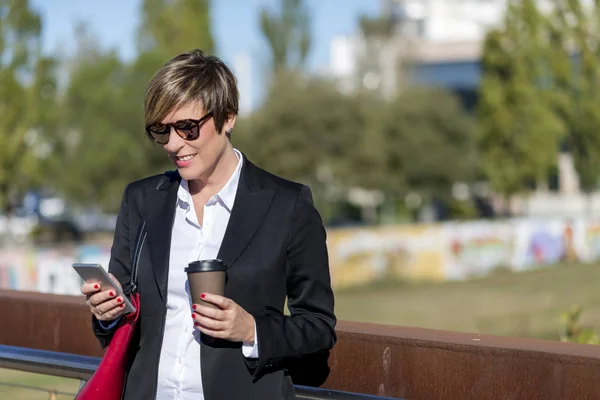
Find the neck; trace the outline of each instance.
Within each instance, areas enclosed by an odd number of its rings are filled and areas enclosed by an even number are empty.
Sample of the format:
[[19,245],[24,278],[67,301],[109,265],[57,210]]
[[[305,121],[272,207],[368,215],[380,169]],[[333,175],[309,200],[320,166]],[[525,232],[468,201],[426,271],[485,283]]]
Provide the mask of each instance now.
[[215,166],[210,172],[208,176],[192,180],[188,182],[189,190],[192,195],[199,195],[200,197],[208,199],[219,192],[225,185],[233,174],[238,164],[238,159],[236,154],[231,145],[229,145],[218,160]]

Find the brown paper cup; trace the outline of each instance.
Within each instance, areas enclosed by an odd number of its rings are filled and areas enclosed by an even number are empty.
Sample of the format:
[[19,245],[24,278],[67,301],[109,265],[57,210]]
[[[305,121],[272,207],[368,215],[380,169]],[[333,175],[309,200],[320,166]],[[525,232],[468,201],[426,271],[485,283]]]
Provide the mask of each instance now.
[[206,293],[215,294],[223,296],[225,291],[226,273],[226,267],[221,260],[202,260],[191,262],[185,270],[188,276],[188,280],[190,293],[193,303],[206,305],[215,308],[219,308],[209,303],[205,302],[200,297],[202,293]]

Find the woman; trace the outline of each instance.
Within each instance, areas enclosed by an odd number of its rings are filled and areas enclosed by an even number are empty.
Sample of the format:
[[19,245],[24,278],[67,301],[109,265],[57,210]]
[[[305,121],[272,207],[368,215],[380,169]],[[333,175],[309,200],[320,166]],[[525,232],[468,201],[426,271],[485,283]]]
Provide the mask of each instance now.
[[[279,178],[255,166],[231,144],[230,138],[238,110],[238,92],[234,75],[220,59],[195,50],[177,56],[162,67],[148,84],[144,100],[146,132],[153,141],[162,145],[177,170],[131,183],[125,189],[114,236],[109,270],[126,295],[131,292],[130,279],[132,253],[139,242],[137,286],[141,302],[135,355],[127,376],[123,399],[290,399],[295,398],[290,374],[301,366],[304,372],[322,367],[311,362],[332,348],[336,339],[333,293],[331,289],[325,231],[308,187]],[[218,309],[192,303],[186,287],[185,268],[192,260],[221,258],[228,267],[225,297],[206,293],[203,300],[216,305]],[[124,312],[121,299],[110,289],[90,281],[81,287],[93,316],[93,330],[103,347],[107,346]],[[286,298],[290,315],[283,315]]]

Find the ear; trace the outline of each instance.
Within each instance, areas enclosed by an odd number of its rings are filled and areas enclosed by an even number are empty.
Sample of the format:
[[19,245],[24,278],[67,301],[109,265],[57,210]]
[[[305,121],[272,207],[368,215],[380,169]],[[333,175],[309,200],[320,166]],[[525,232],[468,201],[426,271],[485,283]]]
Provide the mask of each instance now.
[[231,139],[231,133],[235,125],[236,120],[236,116],[237,115],[233,114],[229,116],[229,117],[225,122],[223,126],[223,130],[226,136],[230,141]]
[[228,132],[230,133],[233,129],[235,125],[237,116],[234,114],[230,114],[228,118],[225,122],[223,126],[223,130],[224,132]]

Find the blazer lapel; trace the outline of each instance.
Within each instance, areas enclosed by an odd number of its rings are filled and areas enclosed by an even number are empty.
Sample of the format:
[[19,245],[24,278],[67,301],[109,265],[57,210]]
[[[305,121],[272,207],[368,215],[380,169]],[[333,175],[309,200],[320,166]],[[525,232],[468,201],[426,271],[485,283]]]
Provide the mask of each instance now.
[[222,260],[228,268],[232,266],[247,246],[261,224],[272,202],[275,192],[274,190],[266,190],[261,188],[256,179],[257,168],[249,161],[244,157],[244,162],[233,209],[226,230],[218,255],[218,258]]
[[148,201],[146,209],[146,219],[150,254],[152,267],[162,301],[166,303],[166,298],[172,229],[175,215],[177,193],[181,178],[177,172],[168,172],[162,178],[157,186],[147,189],[152,192],[148,194]]
[[[234,205],[218,255],[228,267],[232,266],[247,246],[261,224],[272,202],[276,191],[262,189],[258,183],[256,176],[257,169],[244,155],[244,163]],[[156,187],[149,188],[148,198],[151,199],[146,209],[146,218],[148,237],[148,241],[152,267],[162,301],[166,303],[166,298],[172,229],[175,215],[177,194],[181,178],[176,171],[166,173]]]

